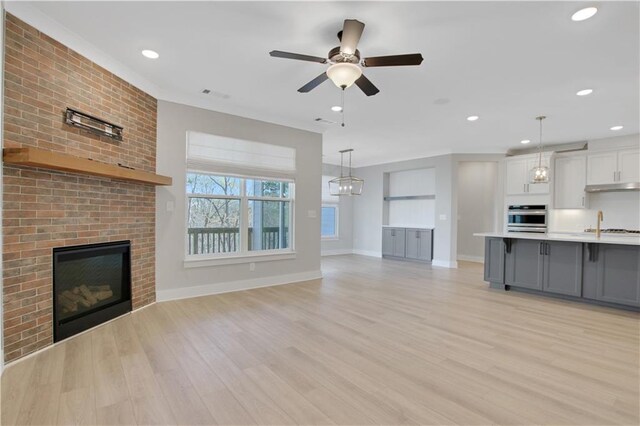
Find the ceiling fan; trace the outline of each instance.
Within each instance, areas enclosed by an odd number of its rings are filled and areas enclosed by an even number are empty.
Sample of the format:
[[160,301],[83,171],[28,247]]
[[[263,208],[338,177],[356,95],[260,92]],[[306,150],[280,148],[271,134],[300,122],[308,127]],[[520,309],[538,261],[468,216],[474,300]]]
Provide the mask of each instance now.
[[361,67],[401,66],[420,65],[424,59],[420,53],[362,58],[357,46],[366,24],[353,19],[344,20],[343,30],[337,34],[341,44],[330,50],[326,58],[273,50],[269,54],[274,57],[307,61],[330,65],[328,69],[317,77],[297,90],[301,93],[308,93],[327,79],[331,79],[335,85],[344,90],[355,83],[368,97],[377,94],[379,90],[362,72]]

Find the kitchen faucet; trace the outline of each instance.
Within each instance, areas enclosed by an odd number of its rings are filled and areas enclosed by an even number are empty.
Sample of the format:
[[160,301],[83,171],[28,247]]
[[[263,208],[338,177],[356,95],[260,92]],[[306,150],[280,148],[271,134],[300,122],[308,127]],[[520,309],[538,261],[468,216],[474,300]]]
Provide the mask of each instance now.
[[601,223],[603,220],[603,213],[600,209],[597,213],[597,221],[596,234],[596,238],[598,238],[599,240],[601,233]]

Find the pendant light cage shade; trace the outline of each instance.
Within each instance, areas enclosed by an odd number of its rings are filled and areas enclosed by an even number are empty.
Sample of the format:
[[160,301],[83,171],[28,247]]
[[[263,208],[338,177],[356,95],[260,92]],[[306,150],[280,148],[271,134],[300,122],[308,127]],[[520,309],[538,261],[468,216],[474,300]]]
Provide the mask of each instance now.
[[538,160],[538,164],[530,170],[529,177],[529,183],[534,184],[548,183],[550,179],[550,172],[547,166],[542,164],[542,121],[547,117],[543,116],[540,116],[535,119],[539,120],[540,126],[539,144],[538,149],[539,153]]
[[364,180],[356,177],[350,176],[341,177],[335,178],[329,181],[329,186],[330,194],[334,196],[345,196],[361,195],[363,188],[364,184]]
[[[364,184],[364,180],[356,177],[351,174],[351,155],[352,149],[349,149],[340,151],[341,157],[341,166],[340,177],[332,179],[328,182],[329,187],[329,191],[332,196],[348,196],[361,195]],[[344,174],[343,160],[345,152],[349,154],[349,160],[348,175]]]

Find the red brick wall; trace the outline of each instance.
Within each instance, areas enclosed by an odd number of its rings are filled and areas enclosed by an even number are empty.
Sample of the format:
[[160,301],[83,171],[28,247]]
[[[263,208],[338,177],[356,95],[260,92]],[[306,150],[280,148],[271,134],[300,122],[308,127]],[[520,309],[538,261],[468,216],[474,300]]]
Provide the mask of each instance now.
[[[5,361],[11,361],[52,343],[52,247],[131,239],[132,244],[132,292],[134,309],[155,301],[155,187],[48,170],[3,165],[3,235],[4,347]],[[30,146],[114,164],[119,163],[146,171],[155,171],[157,100],[14,17],[7,14],[5,40],[4,147]],[[67,106],[124,126],[124,141],[118,142],[81,132],[62,123]]]

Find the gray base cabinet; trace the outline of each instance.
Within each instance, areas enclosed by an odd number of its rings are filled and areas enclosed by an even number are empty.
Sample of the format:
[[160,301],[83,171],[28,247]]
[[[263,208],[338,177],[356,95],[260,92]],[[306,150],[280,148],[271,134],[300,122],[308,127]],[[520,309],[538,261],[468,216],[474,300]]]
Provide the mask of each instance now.
[[486,237],[485,242],[485,254],[484,279],[496,287],[500,286],[521,288],[627,306],[640,307],[640,246],[629,245],[535,240],[512,238]]
[[584,277],[583,285],[584,291],[583,297],[606,302],[640,307],[640,247],[627,245],[603,244],[586,244],[583,269]]
[[563,242],[545,242],[543,266],[543,291],[573,296],[580,297],[582,293],[582,259],[583,243]]
[[406,229],[406,248],[405,257],[408,259],[424,261],[431,261],[432,257],[432,231],[425,229]]
[[505,284],[510,286],[519,287],[572,296],[581,296],[582,278],[582,243],[564,242],[551,242],[535,240],[517,239],[511,239],[505,261]]
[[383,257],[389,257],[420,261],[432,261],[432,236],[433,230],[429,229],[403,228],[387,228],[382,229],[382,253]]
[[485,238],[485,252],[484,275],[484,280],[496,284],[504,284],[504,276],[505,268],[504,264],[505,254],[505,241],[501,238]]
[[382,251],[382,256],[401,257],[405,257],[405,242],[406,234],[404,228],[383,228]]
[[539,290],[543,290],[543,262],[544,258],[542,254],[543,246],[542,241],[522,239],[508,239],[506,243],[507,245],[507,252],[505,258],[505,284],[511,286]]

